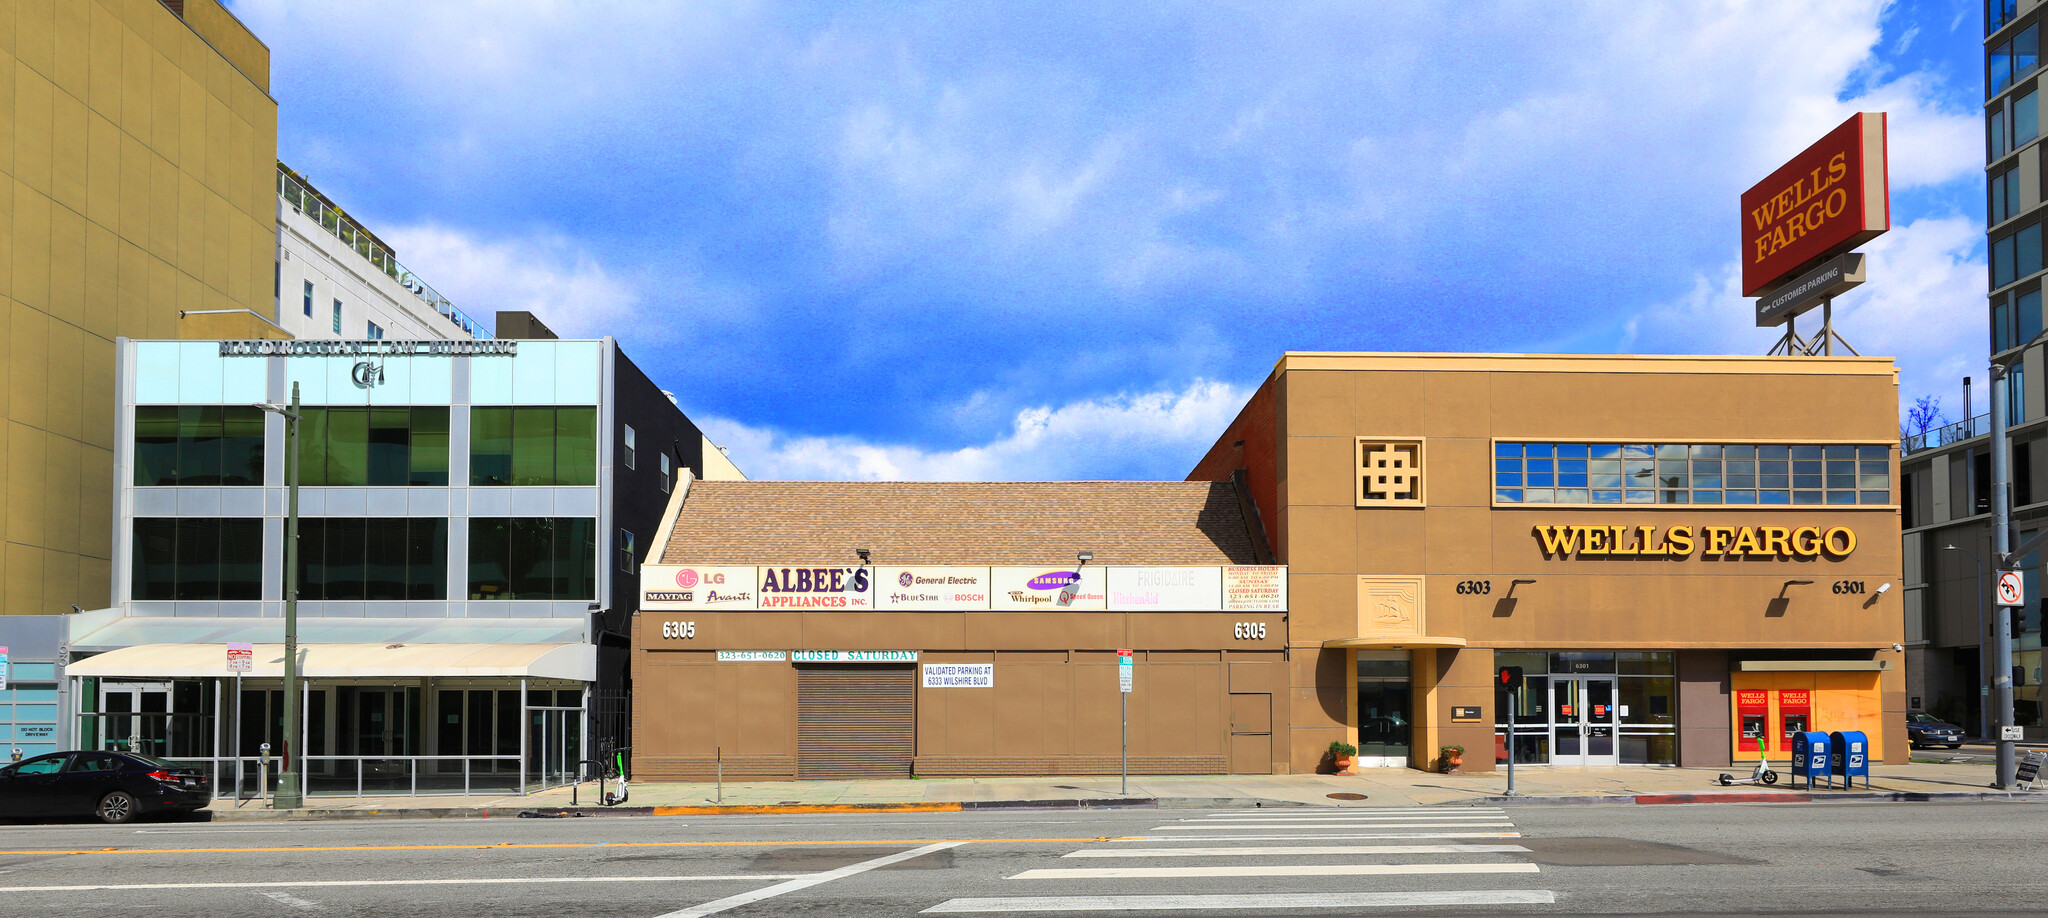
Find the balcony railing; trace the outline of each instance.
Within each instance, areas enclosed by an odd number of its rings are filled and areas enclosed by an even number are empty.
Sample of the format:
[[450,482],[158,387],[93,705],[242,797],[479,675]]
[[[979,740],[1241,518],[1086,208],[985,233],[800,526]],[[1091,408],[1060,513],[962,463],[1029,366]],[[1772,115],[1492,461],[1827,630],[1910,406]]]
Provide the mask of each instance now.
[[1990,416],[1988,412],[1968,419],[1929,430],[1923,433],[1903,438],[1901,442],[1901,455],[1908,455],[1928,449],[1936,448],[1987,434],[1990,429]]
[[313,189],[303,183],[280,162],[277,177],[278,193],[282,199],[355,251],[371,264],[411,292],[432,310],[460,328],[473,339],[490,339],[492,333],[400,263],[393,252]]

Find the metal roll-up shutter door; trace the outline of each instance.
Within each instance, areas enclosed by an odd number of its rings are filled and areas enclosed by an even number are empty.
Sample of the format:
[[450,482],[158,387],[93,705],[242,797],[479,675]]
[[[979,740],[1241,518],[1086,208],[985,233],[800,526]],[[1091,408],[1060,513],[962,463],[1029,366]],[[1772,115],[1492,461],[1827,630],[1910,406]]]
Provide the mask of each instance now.
[[914,704],[914,667],[896,666],[831,665],[798,667],[798,778],[803,779],[904,778],[910,776],[915,749]]

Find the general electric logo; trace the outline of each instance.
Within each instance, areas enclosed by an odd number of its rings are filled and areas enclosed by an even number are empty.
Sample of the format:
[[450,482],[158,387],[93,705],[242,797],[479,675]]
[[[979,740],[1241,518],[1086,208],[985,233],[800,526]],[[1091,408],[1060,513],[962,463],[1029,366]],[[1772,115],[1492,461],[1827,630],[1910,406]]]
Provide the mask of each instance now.
[[699,577],[696,570],[685,568],[677,572],[675,579],[678,586],[684,588],[690,588],[696,586],[699,581]]
[[913,575],[910,572],[906,571],[899,575],[898,581],[900,586],[908,588],[913,585],[914,581]]

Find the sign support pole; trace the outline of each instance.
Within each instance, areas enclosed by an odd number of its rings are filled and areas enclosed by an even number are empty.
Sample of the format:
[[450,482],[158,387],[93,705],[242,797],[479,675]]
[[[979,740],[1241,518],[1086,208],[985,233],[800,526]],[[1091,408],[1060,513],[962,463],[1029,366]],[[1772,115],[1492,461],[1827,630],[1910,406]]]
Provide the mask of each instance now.
[[1120,749],[1120,773],[1121,777],[1120,794],[1128,796],[1128,692],[1120,692],[1120,726],[1121,730]]
[[1506,692],[1508,703],[1508,709],[1505,716],[1507,736],[1507,785],[1505,795],[1511,797],[1516,796],[1515,769],[1516,750],[1515,745],[1516,712],[1520,709],[1516,703],[1517,690],[1511,689]]

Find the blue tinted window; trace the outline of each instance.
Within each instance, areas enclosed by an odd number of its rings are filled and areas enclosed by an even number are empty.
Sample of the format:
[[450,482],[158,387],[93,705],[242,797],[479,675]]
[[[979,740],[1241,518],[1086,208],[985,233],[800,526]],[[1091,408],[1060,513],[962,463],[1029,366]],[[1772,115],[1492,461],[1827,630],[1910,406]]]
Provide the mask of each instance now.
[[1516,443],[1506,443],[1496,443],[1496,456],[1503,458],[1519,458],[1522,454],[1522,444]]
[[1521,501],[1521,493],[1519,490],[1507,489],[1496,490],[1496,501],[1506,503],[1516,503]]
[[1554,449],[1552,444],[1539,444],[1534,443],[1525,445],[1526,455],[1531,458],[1549,458],[1553,455]]
[[2038,124],[2037,93],[2032,90],[2012,100],[2012,127],[2011,146],[2016,147],[2038,135]]
[[1591,447],[1591,457],[1596,458],[1616,458],[1621,455],[1622,447],[1618,444],[1596,444]]
[[[2037,222],[2021,228],[2013,237],[2015,242],[2014,266],[2015,278],[2021,278],[2040,272],[2042,268],[2042,248],[2041,225]],[[2017,319],[2022,323],[2018,339],[2023,342],[2032,336],[2025,331],[2026,316],[2023,309]],[[2034,323],[2038,331],[2038,314]],[[2038,291],[2035,295],[2038,304]]]
[[1583,444],[1562,444],[1557,447],[1557,456],[1562,459],[1583,459],[1587,457],[1588,447]]

